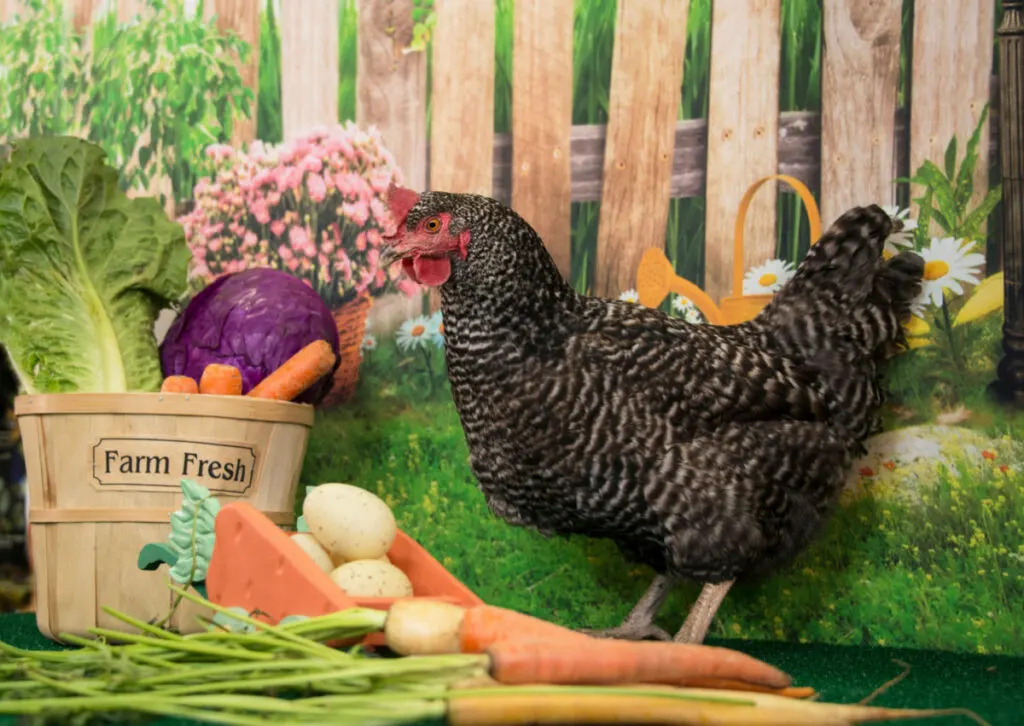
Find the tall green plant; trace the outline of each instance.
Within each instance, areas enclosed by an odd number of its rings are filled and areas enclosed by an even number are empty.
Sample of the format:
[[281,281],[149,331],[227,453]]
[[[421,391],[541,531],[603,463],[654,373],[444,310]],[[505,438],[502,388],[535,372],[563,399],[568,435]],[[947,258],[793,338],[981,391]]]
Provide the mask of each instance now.
[[[975,194],[974,179],[979,157],[978,148],[988,115],[988,103],[981,112],[976,126],[966,143],[962,160],[958,163],[958,138],[953,134],[945,150],[942,167],[930,160],[925,160],[912,177],[898,180],[921,186],[923,192],[913,200],[918,207],[917,226],[913,240],[915,249],[924,250],[935,243],[930,232],[933,221],[946,238],[954,238],[963,251],[978,241],[984,242],[984,226],[1001,198],[1001,185],[991,186],[976,206],[973,202]],[[959,325],[954,314],[965,302],[962,296],[953,294],[948,287],[943,286],[940,304],[931,306],[932,325],[939,334],[932,337],[953,372],[962,376],[966,371],[964,351],[968,349],[977,330],[971,326]],[[926,251],[926,280],[936,280],[948,272],[949,263],[941,259],[928,259],[933,256]]]
[[209,171],[203,150],[207,145],[228,139],[235,119],[247,116],[253,93],[244,87],[235,59],[236,55],[247,63],[251,47],[236,35],[222,35],[213,22],[186,11],[183,0],[147,0],[150,11],[135,23],[114,26],[108,18],[91,38],[72,29],[59,0],[27,0],[25,11],[14,24],[0,28],[0,67],[6,75],[0,94],[0,141],[42,134],[68,134],[86,138],[102,146],[116,164],[126,188],[150,188],[156,177],[170,177],[173,200],[187,199],[198,176]]

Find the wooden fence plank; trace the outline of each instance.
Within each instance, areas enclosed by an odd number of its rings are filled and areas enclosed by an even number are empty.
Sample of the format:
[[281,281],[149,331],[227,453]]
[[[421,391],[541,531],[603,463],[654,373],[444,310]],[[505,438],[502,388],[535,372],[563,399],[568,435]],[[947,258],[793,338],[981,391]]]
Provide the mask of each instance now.
[[[427,161],[426,112],[427,81],[426,76],[427,56],[425,52],[402,53],[412,40],[412,0],[358,0],[358,70],[356,90],[356,123],[362,127],[376,126],[380,131],[385,145],[392,154],[402,172],[405,184],[416,191],[427,187]],[[376,299],[368,315],[376,333],[389,333],[406,319],[419,313],[422,307],[422,297],[397,294]]]
[[494,79],[495,3],[476,0],[435,0],[437,17],[433,38],[431,133],[429,167],[430,189],[455,192],[491,194],[493,178],[494,114]]
[[0,23],[6,23],[13,17],[14,11],[14,4],[15,0],[0,0]]
[[[958,140],[958,155],[962,156],[965,142],[976,127],[980,112],[991,93],[992,51],[994,40],[994,0],[928,0],[915,3],[912,61],[910,133],[910,170],[912,174],[924,160],[931,160],[942,167],[946,145],[955,133]],[[977,204],[987,191],[989,170],[985,163],[978,163],[975,176],[973,202]],[[983,132],[978,151],[980,159],[989,158],[989,130],[994,126],[990,117]],[[923,190],[915,187],[911,195],[917,197]],[[940,230],[933,224],[932,232],[937,235]]]
[[[733,294],[731,282],[734,225],[740,200],[751,184],[761,177],[777,173],[779,144],[778,124],[779,116],[780,20],[781,0],[732,0],[713,3],[708,127],[714,131],[708,135],[707,152],[705,247],[706,268],[704,289],[713,300]],[[761,263],[775,255],[776,239],[776,185],[770,182],[754,198],[746,217],[744,267]]]
[[603,186],[598,227],[594,292],[597,296],[614,296],[634,286],[636,270],[643,252],[650,246],[664,244],[673,158],[674,129],[679,108],[689,0],[618,0],[609,97],[609,118],[603,168]]
[[821,183],[820,206],[823,224],[827,226],[850,207],[872,203],[886,205],[895,203],[896,176],[895,116],[899,81],[900,35],[902,0],[831,0],[823,6],[823,54],[821,136]]
[[235,32],[251,47],[247,62],[238,67],[243,82],[254,94],[253,101],[250,105],[250,119],[237,119],[233,129],[231,142],[236,148],[240,148],[256,139],[256,123],[260,45],[260,5],[252,0],[207,0],[204,10],[211,5],[217,16],[217,26],[223,32]]
[[102,0],[70,0],[70,14],[73,27],[77,33],[82,33],[88,30],[89,26],[93,23],[98,7],[102,4]]
[[339,0],[317,0],[313,2],[298,2],[291,0],[280,5],[282,118],[283,138],[288,141],[319,126],[336,124],[338,119],[339,51]]
[[426,52],[402,53],[412,40],[412,0],[392,0],[386,3],[375,0],[358,0],[358,60],[356,120],[361,127],[375,126],[380,130],[385,144],[402,170],[406,185],[415,190],[425,190],[427,141],[426,134]]
[[[814,191],[819,189],[820,141],[820,121],[817,112],[784,112],[779,115],[779,173],[795,176]],[[701,197],[705,195],[706,119],[677,121],[670,198]],[[601,200],[605,135],[605,125],[575,125],[571,131],[572,202]],[[497,134],[495,138],[494,159],[493,196],[508,204],[511,198],[512,160],[511,134]],[[898,109],[895,115],[895,132],[898,166],[905,169],[907,165],[907,134],[905,109]],[[992,123],[988,157],[988,164],[996,163],[999,155],[998,122],[998,96],[993,96],[990,114]],[[787,184],[779,185],[779,193],[792,193]]]
[[512,205],[538,232],[565,278],[569,279],[571,271],[571,190],[570,135],[572,123],[573,33],[574,0],[516,0],[514,7],[512,121],[513,156]]

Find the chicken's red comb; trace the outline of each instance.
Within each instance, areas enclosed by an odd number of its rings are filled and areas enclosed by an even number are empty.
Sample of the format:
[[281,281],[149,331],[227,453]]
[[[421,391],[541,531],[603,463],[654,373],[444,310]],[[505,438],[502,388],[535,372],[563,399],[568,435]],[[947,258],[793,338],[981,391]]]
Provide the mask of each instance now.
[[390,213],[396,226],[400,226],[403,223],[409,212],[419,200],[419,194],[409,189],[401,187],[392,182],[389,187],[387,197],[387,201]]

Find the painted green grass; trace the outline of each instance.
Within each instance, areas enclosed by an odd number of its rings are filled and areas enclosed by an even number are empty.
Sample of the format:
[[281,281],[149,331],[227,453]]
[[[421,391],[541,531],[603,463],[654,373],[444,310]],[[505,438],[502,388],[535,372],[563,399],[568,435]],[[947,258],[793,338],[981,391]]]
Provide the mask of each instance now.
[[[961,477],[938,472],[917,506],[883,498],[856,500],[841,509],[816,544],[785,571],[764,581],[738,585],[725,603],[712,634],[721,637],[882,644],[970,651],[1024,653],[1024,560],[1024,484],[1015,469],[1003,473],[995,463],[965,459],[957,464]],[[532,531],[510,527],[490,514],[469,470],[466,444],[445,383],[430,397],[420,357],[400,355],[389,341],[383,341],[364,366],[357,398],[344,408],[320,414],[309,444],[301,483],[307,486],[334,480],[355,483],[378,493],[393,507],[401,527],[428,548],[446,567],[488,602],[518,609],[574,627],[616,625],[646,588],[651,572],[626,562],[610,542],[578,538],[549,540]],[[988,411],[983,400],[968,399],[971,406],[988,416],[972,422],[989,435],[1024,439],[1024,421]],[[663,609],[662,625],[677,629],[698,589],[693,585],[680,587]],[[903,406],[911,399],[897,377],[892,385]],[[443,380],[439,351],[431,359],[436,380]],[[908,353],[903,365],[921,365],[917,351]],[[1024,453],[1016,466],[1024,467]]]

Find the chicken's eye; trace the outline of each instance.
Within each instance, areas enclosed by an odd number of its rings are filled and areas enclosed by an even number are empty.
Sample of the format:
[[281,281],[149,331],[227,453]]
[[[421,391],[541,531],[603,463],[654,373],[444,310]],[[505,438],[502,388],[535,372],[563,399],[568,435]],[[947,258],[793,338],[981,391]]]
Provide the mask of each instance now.
[[434,233],[438,232],[441,228],[441,221],[436,217],[427,220],[424,225],[424,228],[427,232]]

